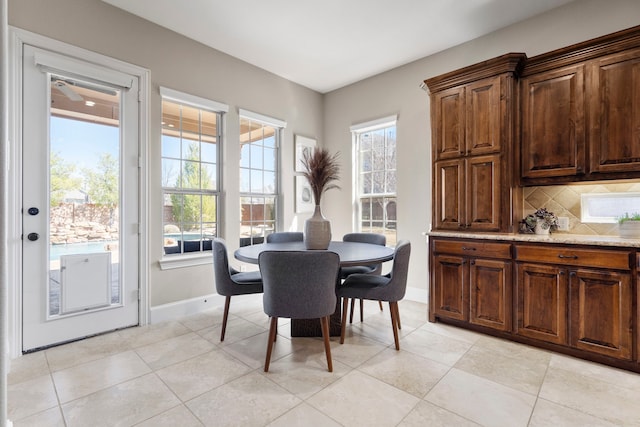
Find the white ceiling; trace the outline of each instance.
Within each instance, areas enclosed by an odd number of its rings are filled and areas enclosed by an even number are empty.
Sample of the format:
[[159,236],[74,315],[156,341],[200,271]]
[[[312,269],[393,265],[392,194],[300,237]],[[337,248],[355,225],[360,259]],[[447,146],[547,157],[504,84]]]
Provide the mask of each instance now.
[[573,0],[295,0],[102,0],[110,4],[292,81],[322,93],[330,91],[457,45],[565,4]]

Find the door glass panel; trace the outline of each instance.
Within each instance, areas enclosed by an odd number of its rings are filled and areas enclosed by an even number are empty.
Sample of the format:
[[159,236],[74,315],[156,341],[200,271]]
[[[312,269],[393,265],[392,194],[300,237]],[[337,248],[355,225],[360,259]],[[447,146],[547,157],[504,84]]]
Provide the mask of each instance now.
[[49,227],[49,283],[48,316],[52,317],[122,304],[119,266],[120,218],[120,91],[92,83],[60,75],[51,75],[50,84],[51,107],[49,117],[49,198],[50,204]]

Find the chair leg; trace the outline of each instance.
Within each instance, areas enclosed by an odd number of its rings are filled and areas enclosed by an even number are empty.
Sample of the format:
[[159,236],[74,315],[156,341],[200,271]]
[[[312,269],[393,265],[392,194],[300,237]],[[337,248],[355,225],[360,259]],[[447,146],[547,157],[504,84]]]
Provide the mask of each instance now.
[[346,328],[346,323],[347,311],[349,302],[349,298],[344,297],[343,300],[342,318],[341,323],[341,329],[340,344],[344,343]]
[[363,322],[363,299],[361,299],[359,300],[360,304],[360,322]]
[[271,357],[277,329],[277,325],[278,317],[272,317],[270,323],[270,328],[269,333],[267,350],[265,362],[264,372],[268,372]]
[[398,333],[397,322],[397,302],[389,302],[390,313],[395,345],[396,350],[400,350]]
[[329,321],[329,315],[320,319],[323,338],[324,342],[326,358],[327,358],[328,371],[333,372],[332,360],[331,353],[330,344]]
[[379,303],[380,312],[381,311],[383,311],[383,308],[382,301],[378,301]]
[[228,317],[231,296],[226,296],[224,309],[222,326],[221,333],[220,342],[224,341],[225,334]]
[[399,330],[401,330],[401,324],[399,311],[399,307],[397,301],[395,304],[395,309],[396,313],[395,314],[397,325]]
[[351,303],[350,308],[350,312],[349,323],[352,323],[353,321],[354,308],[355,300],[356,299],[352,298],[350,300]]

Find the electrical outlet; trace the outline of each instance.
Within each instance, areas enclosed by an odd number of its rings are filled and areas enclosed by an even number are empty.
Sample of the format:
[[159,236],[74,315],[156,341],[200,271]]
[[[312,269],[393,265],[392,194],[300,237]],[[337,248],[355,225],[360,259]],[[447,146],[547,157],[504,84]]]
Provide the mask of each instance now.
[[569,218],[567,217],[558,217],[558,230],[561,231],[569,231]]

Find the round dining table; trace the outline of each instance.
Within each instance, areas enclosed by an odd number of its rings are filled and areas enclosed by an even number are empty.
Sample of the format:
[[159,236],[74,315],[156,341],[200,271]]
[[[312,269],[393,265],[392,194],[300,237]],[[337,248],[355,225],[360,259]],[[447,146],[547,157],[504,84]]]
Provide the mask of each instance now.
[[[389,247],[367,243],[353,242],[331,241],[327,250],[337,253],[340,258],[340,266],[349,266],[375,264],[392,260],[394,255],[394,249]],[[257,264],[260,253],[264,251],[289,251],[306,250],[304,242],[297,242],[267,243],[241,247],[234,252],[234,257],[240,261]]]
[[[341,267],[350,266],[375,264],[392,260],[394,256],[394,249],[389,247],[367,243],[353,242],[331,241],[327,250],[338,253]],[[297,242],[265,243],[241,247],[235,251],[234,256],[240,261],[254,264],[258,264],[259,254],[265,251],[291,251],[306,250],[304,242]],[[291,319],[291,337],[315,337],[322,336],[319,319]],[[330,318],[330,336],[339,336],[341,328],[341,303],[337,301],[336,310]]]

